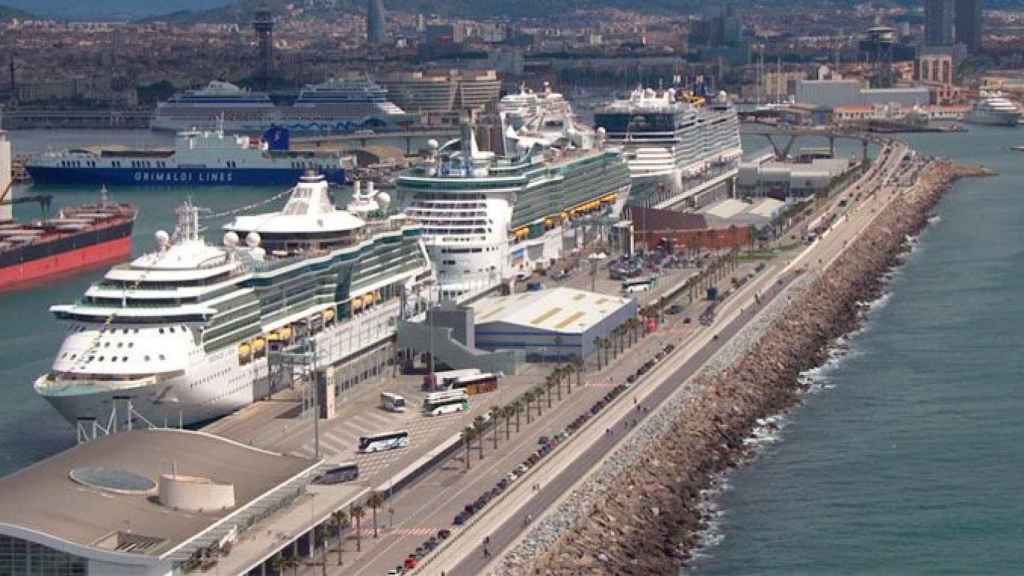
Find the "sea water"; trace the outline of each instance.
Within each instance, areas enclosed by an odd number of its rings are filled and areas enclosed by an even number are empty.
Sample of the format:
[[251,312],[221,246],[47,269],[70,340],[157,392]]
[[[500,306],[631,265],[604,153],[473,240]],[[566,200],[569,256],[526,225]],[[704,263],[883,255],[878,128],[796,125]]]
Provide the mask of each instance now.
[[758,459],[728,476],[728,488],[716,502],[718,514],[709,546],[685,573],[704,576],[737,575],[1021,574],[1024,570],[1024,355],[1024,154],[1008,150],[1010,145],[1024,143],[1024,130],[972,126],[967,134],[906,136],[916,150],[966,163],[981,163],[1000,172],[996,178],[962,180],[943,200],[903,265],[890,276],[886,295],[872,306],[865,327],[846,341],[848,353],[835,355],[829,366],[804,375],[814,383],[803,404],[788,414],[775,442],[766,443]]

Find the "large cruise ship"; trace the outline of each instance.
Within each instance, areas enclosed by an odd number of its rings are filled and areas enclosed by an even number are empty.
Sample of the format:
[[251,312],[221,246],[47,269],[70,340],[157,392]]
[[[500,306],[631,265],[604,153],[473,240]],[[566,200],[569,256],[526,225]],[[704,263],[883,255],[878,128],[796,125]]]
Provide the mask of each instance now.
[[605,147],[600,134],[576,122],[567,103],[560,95],[547,91],[541,94],[523,93],[507,97],[501,103],[501,154],[478,149],[473,128],[464,125],[462,137],[442,146],[433,146],[415,167],[399,177],[396,187],[408,215],[422,224],[424,241],[434,266],[442,297],[457,300],[490,288],[511,277],[545,265],[561,254],[574,221],[589,214],[619,210],[630,192],[629,173],[619,149]]
[[212,131],[188,131],[177,134],[173,149],[133,149],[122,147],[90,147],[43,153],[31,158],[25,166],[36,183],[151,186],[285,186],[295,182],[307,170],[315,170],[325,175],[330,182],[345,184],[347,170],[354,166],[354,158],[334,151],[289,150],[289,132],[279,127],[270,128],[262,141],[245,136],[227,136],[222,126]]
[[206,88],[183,92],[158,105],[151,122],[151,129],[177,131],[213,128],[223,119],[223,125],[229,132],[260,133],[272,126],[281,126],[293,132],[344,133],[365,129],[374,130],[393,130],[415,122],[416,116],[405,112],[388,99],[388,90],[366,77],[334,78],[320,84],[305,86],[291,106],[276,106],[266,93],[247,91],[227,82],[212,82]]
[[965,121],[975,124],[1007,126],[1018,126],[1022,112],[1019,107],[999,92],[983,92],[965,117]]
[[53,306],[51,310],[69,329],[50,370],[35,381],[35,390],[72,423],[86,418],[106,422],[119,398],[130,398],[135,411],[154,424],[193,424],[225,415],[269,394],[268,351],[285,346],[304,334],[315,339],[318,366],[327,366],[391,339],[397,318],[410,315],[420,289],[434,277],[420,238],[420,228],[400,214],[366,221],[332,205],[326,180],[320,175],[303,177],[280,212],[238,217],[226,226],[222,246],[209,245],[201,238],[197,208],[187,204],[179,209],[175,235],[157,232],[158,250],[112,269],[75,304]]
[[742,153],[737,112],[724,91],[712,97],[700,97],[672,89],[660,91],[639,88],[627,99],[612,102],[595,110],[595,124],[606,131],[608,143],[624,147],[633,181],[630,204],[649,206],[672,200],[692,200],[702,185],[722,175],[735,172]]

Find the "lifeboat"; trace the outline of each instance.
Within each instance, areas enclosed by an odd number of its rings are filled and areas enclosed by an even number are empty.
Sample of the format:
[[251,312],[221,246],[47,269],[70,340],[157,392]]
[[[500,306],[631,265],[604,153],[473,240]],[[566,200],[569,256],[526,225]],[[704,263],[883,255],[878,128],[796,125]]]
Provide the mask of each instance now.
[[249,361],[251,353],[251,348],[248,342],[244,342],[238,346],[238,353],[240,362],[245,363]]
[[359,296],[351,298],[351,302],[352,310],[357,311],[362,308],[362,298]]
[[286,326],[279,329],[280,340],[290,340],[292,335],[292,330],[290,326]]
[[335,318],[335,313],[334,309],[325,309],[322,314],[325,322],[329,322]]
[[376,290],[373,295],[374,300],[375,304],[380,302],[384,299],[380,290]]
[[275,330],[276,331],[272,331],[268,334],[267,339],[271,342],[273,342],[281,340],[281,338],[279,332]]
[[266,344],[266,340],[262,337],[258,337],[252,341],[252,348],[254,352],[259,353],[264,349]]

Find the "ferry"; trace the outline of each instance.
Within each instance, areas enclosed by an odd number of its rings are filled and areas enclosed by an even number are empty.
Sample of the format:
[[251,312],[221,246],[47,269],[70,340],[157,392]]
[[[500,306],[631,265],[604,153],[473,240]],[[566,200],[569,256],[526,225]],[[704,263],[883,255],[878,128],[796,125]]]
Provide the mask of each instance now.
[[222,126],[212,131],[187,131],[177,134],[173,149],[134,149],[123,147],[90,147],[43,153],[30,158],[25,168],[37,184],[131,186],[285,186],[295,183],[308,169],[324,175],[329,182],[344,185],[347,171],[354,167],[354,158],[335,152],[289,150],[290,136],[287,130],[277,127],[267,130],[262,141],[245,136],[228,136]]
[[540,94],[525,92],[507,97],[499,104],[501,133],[497,151],[480,150],[473,126],[463,125],[461,137],[443,145],[433,141],[414,168],[400,175],[396,182],[399,198],[408,215],[423,226],[423,239],[435,270],[441,298],[461,300],[490,289],[511,278],[528,274],[536,267],[546,266],[561,255],[580,219],[599,215],[613,218],[628,198],[631,184],[628,169],[620,149],[604,145],[603,135],[576,121],[565,98],[548,90]]
[[412,316],[422,307],[416,296],[434,280],[419,226],[399,213],[367,221],[333,205],[325,177],[309,173],[297,183],[282,211],[240,216],[225,225],[222,245],[207,244],[201,233],[198,208],[188,203],[178,208],[175,234],[156,232],[156,250],[109,270],[78,302],[53,306],[50,311],[69,328],[50,369],[35,381],[35,390],[72,424],[87,421],[108,422],[118,400],[130,398],[134,412],[154,425],[201,423],[229,414],[273,392],[278,378],[271,378],[268,351],[287,348],[305,337],[314,343],[319,366],[328,366],[352,358],[391,339],[398,320]]

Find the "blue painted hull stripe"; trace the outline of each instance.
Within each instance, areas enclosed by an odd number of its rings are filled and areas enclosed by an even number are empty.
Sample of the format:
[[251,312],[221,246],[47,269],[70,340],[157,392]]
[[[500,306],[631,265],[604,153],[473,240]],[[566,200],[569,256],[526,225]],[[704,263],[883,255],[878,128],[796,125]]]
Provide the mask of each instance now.
[[[34,182],[42,184],[68,184],[155,186],[270,186],[294,185],[304,173],[304,169],[282,168],[237,168],[229,169],[173,168],[151,169],[119,168],[71,168],[34,166],[27,168]],[[331,183],[344,183],[345,170],[326,170],[324,174]]]

